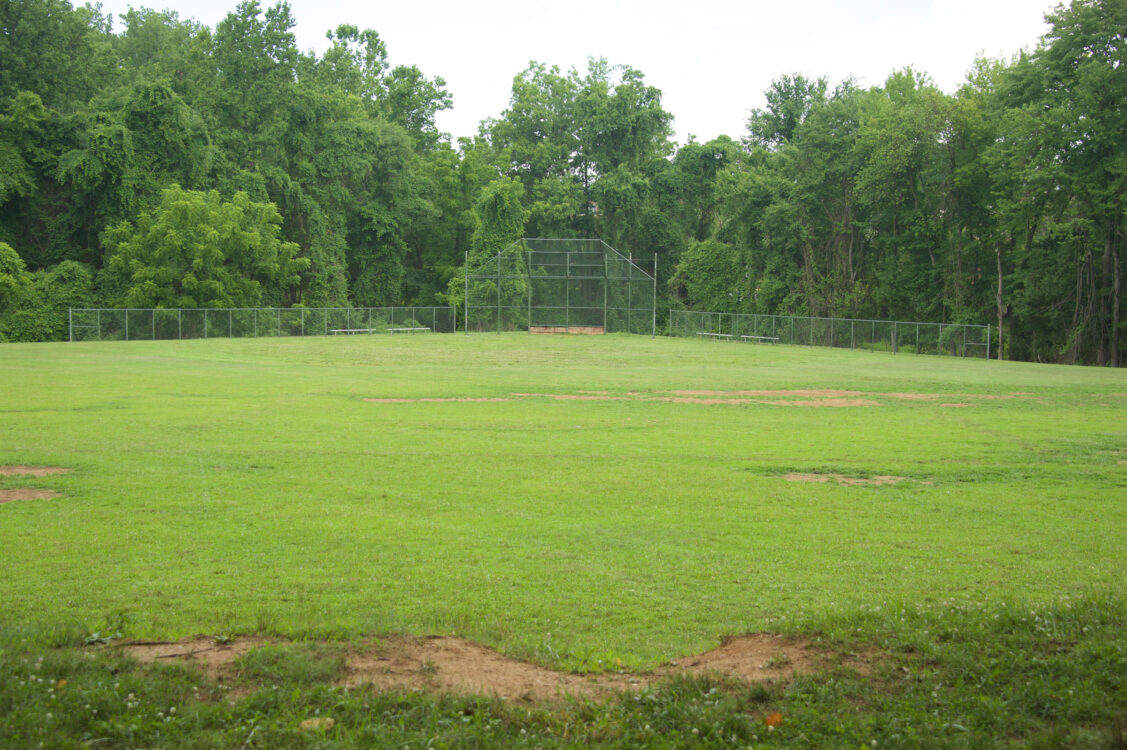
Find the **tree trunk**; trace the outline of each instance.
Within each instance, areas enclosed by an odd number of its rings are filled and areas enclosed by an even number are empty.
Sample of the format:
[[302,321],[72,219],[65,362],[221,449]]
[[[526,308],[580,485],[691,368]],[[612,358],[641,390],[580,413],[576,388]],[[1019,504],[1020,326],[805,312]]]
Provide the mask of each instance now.
[[997,317],[998,329],[998,336],[997,359],[1001,362],[1004,358],[1003,322],[1004,324],[1005,311],[1003,303],[1003,286],[1002,253],[1000,244],[996,246],[997,289],[996,294]]
[[1118,244],[1112,242],[1112,300],[1111,304],[1112,322],[1110,334],[1110,364],[1114,367],[1120,366],[1119,338],[1121,291],[1121,285],[1122,271]]

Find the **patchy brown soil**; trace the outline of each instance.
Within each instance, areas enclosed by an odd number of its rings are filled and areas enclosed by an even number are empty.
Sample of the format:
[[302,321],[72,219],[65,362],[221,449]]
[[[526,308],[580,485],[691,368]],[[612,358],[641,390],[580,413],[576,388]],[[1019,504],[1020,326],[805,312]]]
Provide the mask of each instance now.
[[826,389],[799,389],[795,390],[748,390],[726,391],[700,390],[677,390],[669,392],[679,396],[710,396],[733,397],[796,397],[819,398],[835,398],[871,395],[862,392],[854,391]]
[[606,391],[582,390],[571,393],[513,393],[508,397],[475,398],[471,397],[363,398],[366,402],[385,403],[500,402],[537,398],[565,401],[633,401],[712,405],[766,405],[814,408],[858,408],[877,407],[887,402],[878,399],[892,399],[908,401],[936,402],[942,399],[959,399],[938,404],[943,407],[960,408],[972,406],[971,401],[1020,399],[1030,396],[1026,393],[990,394],[869,393],[857,391],[833,389],[794,389],[790,390],[676,390],[647,393],[629,392],[623,395],[612,395]]
[[546,398],[555,400],[572,401],[625,401],[634,399],[628,396],[612,396],[604,394],[593,394],[585,392],[569,394],[529,393],[514,393],[513,396],[519,398]]
[[9,465],[7,466],[0,466],[0,477],[19,476],[29,476],[40,477],[68,473],[73,470],[61,467],[39,467],[20,465]]
[[[750,682],[768,679],[785,679],[833,663],[834,656],[804,641],[767,634],[753,634],[726,639],[720,647],[700,655],[677,660],[645,673],[611,673],[584,675],[556,671],[505,656],[489,648],[457,638],[441,636],[423,637],[399,636],[384,638],[350,648],[346,655],[346,669],[338,684],[351,687],[370,685],[379,690],[422,690],[444,693],[495,695],[509,700],[536,701],[554,700],[566,695],[595,698],[617,691],[636,690],[679,674],[714,675]],[[216,680],[229,681],[236,677],[236,660],[258,646],[283,642],[251,637],[221,644],[210,638],[199,637],[171,643],[134,643],[114,647],[143,662],[178,662],[194,665]],[[867,673],[866,660],[845,659],[852,666]]]
[[60,494],[52,490],[32,489],[0,489],[0,504],[16,501],[53,499]]
[[942,397],[941,394],[907,393],[886,393],[885,396],[896,399],[907,400],[917,400],[928,401],[937,400]]
[[[841,485],[847,486],[864,485],[879,486],[896,484],[910,480],[909,478],[900,476],[884,475],[865,478],[861,477],[851,477],[839,474],[822,474],[788,473],[783,478],[789,481],[820,483],[828,482],[832,480]],[[931,484],[931,482],[920,482],[920,484]]]
[[421,398],[364,398],[363,400],[367,402],[378,403],[435,403],[458,402],[506,402],[511,400],[509,398],[499,397],[423,397]]

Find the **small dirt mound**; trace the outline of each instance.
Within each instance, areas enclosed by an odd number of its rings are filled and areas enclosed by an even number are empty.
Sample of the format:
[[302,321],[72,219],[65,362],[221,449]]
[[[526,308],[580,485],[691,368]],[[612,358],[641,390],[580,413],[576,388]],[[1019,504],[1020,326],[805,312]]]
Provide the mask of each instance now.
[[29,476],[40,477],[68,473],[73,470],[61,467],[40,467],[20,465],[9,465],[7,466],[0,466],[0,477],[19,476]]
[[[534,702],[555,700],[565,696],[601,698],[613,692],[635,690],[681,674],[714,675],[750,682],[768,679],[787,679],[827,663],[832,656],[801,640],[766,634],[753,634],[726,639],[718,649],[669,663],[647,673],[610,673],[587,675],[561,672],[505,656],[489,648],[462,639],[442,636],[420,637],[397,636],[380,639],[348,650],[344,675],[337,684],[352,687],[371,685],[378,690],[423,690],[439,693],[495,695],[504,699]],[[293,645],[280,641],[251,637],[220,643],[212,638],[199,637],[175,642],[139,642],[115,646],[141,662],[180,662],[195,666],[216,680],[225,681],[235,678],[235,660],[253,649],[265,645]]]
[[662,670],[668,676],[683,672],[700,675],[717,674],[749,682],[753,682],[773,678],[789,679],[798,673],[810,672],[816,667],[820,654],[801,641],[768,634],[751,634],[726,638],[720,647],[696,656],[674,662]]
[[0,489],[0,504],[17,501],[34,500],[44,500],[58,497],[59,493],[52,490],[28,489],[17,488],[19,489]]

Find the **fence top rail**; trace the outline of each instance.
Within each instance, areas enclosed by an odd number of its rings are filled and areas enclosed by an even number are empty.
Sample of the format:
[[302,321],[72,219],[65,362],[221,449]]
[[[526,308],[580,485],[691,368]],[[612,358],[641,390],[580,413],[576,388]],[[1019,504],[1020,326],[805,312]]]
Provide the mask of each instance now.
[[839,318],[834,318],[814,316],[796,316],[750,313],[709,312],[704,311],[670,310],[670,315],[679,315],[683,314],[692,315],[731,316],[753,318],[772,318],[790,320],[804,320],[838,322],[872,323],[901,325],[944,326],[983,329],[987,329],[989,325],[977,324],[952,323],[887,320]]
[[[638,265],[633,257],[624,255],[601,238],[535,238],[525,237],[511,243],[486,262],[495,260],[499,263],[516,248],[521,248],[523,258],[526,254],[529,259],[536,253],[547,253],[575,255],[596,254],[626,263],[649,281],[654,281],[653,275]],[[570,243],[576,249],[552,249],[548,250],[529,247],[527,243]],[[476,276],[487,278],[491,276],[497,279],[498,273],[489,274],[486,270],[479,270],[477,275],[469,272],[466,275],[472,278]],[[582,249],[597,244],[602,250]]]

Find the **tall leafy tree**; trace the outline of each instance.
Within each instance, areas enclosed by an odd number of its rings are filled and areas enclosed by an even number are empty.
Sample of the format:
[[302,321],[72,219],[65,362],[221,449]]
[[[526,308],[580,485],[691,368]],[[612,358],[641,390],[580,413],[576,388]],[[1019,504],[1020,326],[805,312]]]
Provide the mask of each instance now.
[[286,293],[298,285],[301,273],[309,267],[308,259],[296,258],[297,245],[279,239],[281,219],[274,205],[252,202],[245,193],[236,193],[230,202],[222,200],[218,192],[187,191],[175,185],[163,191],[158,208],[140,215],[135,223],[123,222],[107,232],[107,245],[112,254],[108,266],[128,282],[123,302],[130,307],[251,307],[284,302]]

